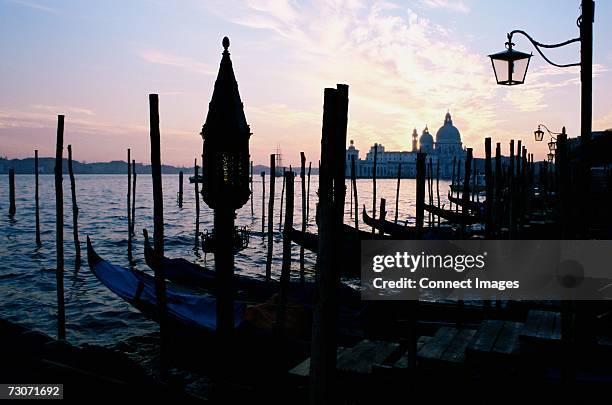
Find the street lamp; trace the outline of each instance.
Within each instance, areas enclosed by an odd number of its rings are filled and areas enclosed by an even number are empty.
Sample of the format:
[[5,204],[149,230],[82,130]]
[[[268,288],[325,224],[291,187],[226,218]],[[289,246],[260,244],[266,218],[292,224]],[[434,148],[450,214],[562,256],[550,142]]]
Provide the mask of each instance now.
[[[579,168],[580,178],[576,185],[579,190],[574,194],[583,197],[577,202],[576,213],[585,212],[584,207],[579,206],[589,201],[590,155],[590,142],[592,134],[592,90],[593,60],[593,28],[595,9],[595,2],[591,0],[581,0],[581,16],[576,20],[580,31],[579,37],[557,44],[543,44],[534,40],[529,34],[520,30],[514,30],[509,33],[505,51],[497,54],[490,55],[496,79],[498,84],[510,86],[524,83],[526,72],[530,58],[523,53],[519,54],[513,48],[512,38],[514,34],[521,34],[527,38],[546,62],[556,67],[564,68],[580,66],[581,90],[581,119],[580,136],[581,140]],[[562,47],[579,41],[581,45],[580,54],[580,63],[562,64],[554,63],[542,52],[542,48],[547,49]],[[582,223],[582,231],[588,230],[588,224]]]
[[548,156],[548,162],[551,163],[553,162],[555,155],[552,153],[548,153],[547,158]]
[[550,130],[547,126],[543,124],[539,124],[537,129],[534,133],[536,141],[541,142],[543,139],[544,133],[541,128],[544,127],[544,128],[550,136],[550,141],[548,144],[550,153],[553,153],[556,149],[556,136],[563,134],[566,134],[566,129],[567,128],[563,127],[561,133],[554,132]]

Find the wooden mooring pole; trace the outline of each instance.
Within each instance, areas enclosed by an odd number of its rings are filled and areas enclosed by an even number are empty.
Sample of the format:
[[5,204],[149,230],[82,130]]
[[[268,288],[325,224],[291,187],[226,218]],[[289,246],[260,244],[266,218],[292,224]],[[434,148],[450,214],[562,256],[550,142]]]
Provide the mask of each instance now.
[[[471,171],[472,155],[473,151],[472,148],[467,148],[465,165],[464,174],[463,192],[462,199],[464,204],[462,210],[463,214],[469,214],[468,209],[470,197],[470,178],[472,170]],[[474,183],[474,187],[476,186]]]
[[485,140],[485,172],[486,194],[486,204],[485,213],[486,217],[485,224],[485,235],[487,238],[491,238],[493,234],[493,226],[494,228],[493,219],[494,195],[494,184],[492,162],[491,138],[487,137]]
[[153,192],[154,247],[155,254],[154,261],[155,288],[161,341],[160,348],[162,372],[166,369],[168,359],[167,355],[168,345],[167,314],[166,284],[164,275],[161,271],[160,266],[164,253],[164,228],[163,205],[163,193],[161,169],[161,153],[159,119],[159,100],[157,94],[149,94],[150,119],[151,165]]
[[265,196],[266,192],[265,183],[265,171],[261,171],[262,192],[262,206],[261,210],[262,220],[262,224],[261,228],[262,238],[266,237],[265,236],[265,219],[266,215],[265,210]]
[[[379,217],[381,221],[384,221],[386,218],[386,213],[387,215],[386,208],[386,200],[385,198],[381,198],[380,203],[380,215]],[[379,233],[381,234],[379,235],[384,235],[384,231],[381,229]]]
[[132,247],[132,236],[131,213],[131,191],[132,187],[131,170],[131,151],[129,147],[127,150],[127,217],[128,239],[127,241],[128,245],[128,260],[131,264],[133,262]]
[[16,212],[15,195],[15,172],[13,168],[9,169],[9,217],[13,217],[14,216]]
[[310,207],[310,184],[311,174],[312,162],[309,162],[309,164],[307,176],[307,187],[306,214],[306,221],[307,227],[308,227]]
[[[253,192],[253,161],[250,161],[250,179],[249,177],[250,183],[250,190],[251,194],[250,195],[251,215],[254,216],[254,211]],[[197,181],[197,177],[196,175],[196,179]]]
[[[377,189],[376,185],[377,173],[377,161],[378,149],[378,145],[376,142],[374,145],[374,158],[373,162],[372,181],[372,218],[376,220],[376,203],[377,199],[376,194]],[[372,234],[376,233],[375,232],[375,227],[372,227]]]
[[[301,230],[304,235],[306,231],[307,218],[306,209],[306,185],[305,170],[306,158],[304,152],[300,152],[301,168],[300,172],[301,182],[301,201],[302,221],[302,225]],[[300,245],[300,253],[299,257],[300,265],[300,281],[304,282],[305,280],[304,247]]]
[[[199,168],[197,164],[197,157],[194,161],[194,172],[195,180],[194,184],[195,200],[195,215],[196,213],[195,222],[195,246],[196,252],[199,248],[199,227],[200,205],[200,197],[198,177],[199,175]],[[252,193],[251,196],[252,198]]]
[[177,200],[178,206],[182,208],[183,204],[183,171],[179,171],[179,185],[178,196]]
[[267,227],[268,235],[267,240],[268,242],[267,247],[266,270],[266,281],[271,281],[271,270],[273,251],[273,246],[274,242],[273,237],[273,212],[274,208],[275,186],[276,169],[275,166],[275,155],[271,153],[270,158],[270,184],[268,210],[268,229]]
[[75,269],[79,269],[81,264],[81,251],[79,238],[78,233],[78,223],[79,209],[77,203],[76,191],[75,178],[73,170],[72,157],[72,148],[69,143],[68,147],[68,167],[71,189],[72,212],[73,214],[73,234],[75,249]]
[[279,232],[283,231],[282,230],[283,210],[284,194],[285,196],[286,179],[285,177],[286,169],[283,168],[283,180],[281,192],[281,196],[279,214]]
[[56,275],[57,297],[57,335],[59,340],[65,340],[66,336],[65,321],[64,286],[64,278],[63,280],[64,266],[63,231],[64,225],[62,171],[63,173],[63,146],[64,124],[64,115],[58,115],[58,120],[56,146],[55,169],[54,168],[55,184],[56,208]]
[[276,337],[280,338],[284,337],[287,297],[290,280],[291,266],[291,243],[290,232],[293,227],[294,205],[294,175],[292,171],[288,171],[284,173],[286,188],[286,199],[285,222],[283,232],[283,247],[282,266],[280,280],[280,287],[275,326],[275,333]]
[[354,217],[355,229],[359,230],[359,212],[358,193],[356,179],[355,156],[351,154],[351,178],[352,188],[354,203]]
[[401,170],[401,163],[398,164],[397,181],[396,191],[395,212],[395,216],[394,221],[397,225],[398,220],[399,210],[399,203],[400,187],[402,171]]
[[35,150],[35,212],[36,234],[36,243],[38,247],[42,245],[41,241],[40,232],[40,215],[39,192],[39,167],[38,154],[38,150]]
[[426,166],[426,162],[425,160],[426,154],[419,152],[418,151],[416,165],[416,213],[415,224],[417,232],[417,236],[420,238],[423,234],[424,218],[425,190]]
[[136,206],[135,202],[136,190],[137,177],[135,160],[133,158],[132,163],[132,205],[131,203],[132,212],[130,220],[131,226],[131,230],[132,238],[135,234],[135,218]]
[[344,265],[341,252],[342,229],[345,195],[344,151],[346,147],[346,139],[348,104],[348,85],[338,85],[336,89],[325,89],[319,182],[319,221],[318,270],[316,278],[317,298],[313,315],[310,372],[310,403],[314,405],[337,403],[335,389],[337,352],[338,289],[340,285],[340,270]]

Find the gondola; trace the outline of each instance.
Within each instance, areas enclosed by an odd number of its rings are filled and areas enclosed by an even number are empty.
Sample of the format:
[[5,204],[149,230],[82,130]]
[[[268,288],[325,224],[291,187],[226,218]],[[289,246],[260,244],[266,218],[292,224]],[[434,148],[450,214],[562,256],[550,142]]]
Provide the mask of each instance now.
[[481,222],[480,216],[469,215],[449,210],[444,209],[433,205],[425,204],[424,209],[434,215],[444,219],[451,223],[461,225],[473,225]]
[[[361,268],[361,258],[359,253],[361,248],[361,241],[365,240],[382,239],[389,239],[389,237],[378,234],[374,235],[370,232],[359,230],[349,225],[343,224],[343,233],[341,243],[342,254],[344,258],[342,268],[340,269],[342,276],[355,277],[360,276]],[[297,244],[312,252],[318,252],[318,243],[319,239],[317,234],[308,232],[303,232],[292,228],[289,233],[292,241]]]
[[[139,270],[120,267],[101,258],[95,251],[89,237],[87,237],[87,252],[89,267],[98,280],[114,293],[140,311],[146,316],[152,319],[157,320],[157,302],[154,277]],[[209,331],[214,331],[216,327],[216,301],[213,296],[200,294],[178,288],[172,285],[168,285],[166,290],[167,302],[167,315],[170,321],[194,329]],[[240,326],[244,318],[246,306],[245,302],[235,301],[234,309],[235,326]]]
[[461,207],[465,207],[471,211],[479,214],[483,213],[485,208],[485,204],[480,202],[472,201],[465,201],[461,198],[455,197],[448,194],[448,198],[450,202],[455,204]]
[[189,182],[193,184],[194,183],[197,181],[199,183],[203,183],[203,179],[202,175],[198,175],[196,180],[196,176],[194,175],[193,175],[189,177]]
[[412,226],[405,226],[381,219],[375,219],[369,216],[364,206],[362,213],[363,220],[365,224],[374,228],[386,234],[390,235],[391,238],[399,240],[404,240],[423,239],[427,240],[438,239],[444,240],[453,239],[456,235],[455,231],[449,227],[424,228],[422,236],[418,236],[416,227]]

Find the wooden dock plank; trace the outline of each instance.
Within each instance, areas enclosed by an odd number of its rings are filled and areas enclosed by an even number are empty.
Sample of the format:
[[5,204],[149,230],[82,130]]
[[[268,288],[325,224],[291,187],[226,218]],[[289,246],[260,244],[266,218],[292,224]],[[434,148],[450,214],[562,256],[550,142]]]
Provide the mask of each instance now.
[[367,374],[371,373],[373,364],[383,364],[387,358],[393,354],[400,347],[399,343],[379,341],[375,341],[363,340],[351,348],[342,352],[338,357],[337,367],[339,371],[361,374]]
[[538,329],[539,329],[541,314],[542,311],[536,310],[530,310],[527,315],[527,319],[521,332],[522,336],[532,337],[537,336]]
[[[303,361],[289,371],[289,374],[300,377],[308,377],[310,369],[310,357],[309,357]],[[338,347],[337,355],[340,356],[346,351],[350,348],[342,347]]]
[[489,352],[492,350],[505,321],[497,320],[484,320],[474,338],[468,347],[468,350],[479,352]]
[[501,329],[494,346],[492,351],[496,353],[509,355],[517,352],[519,347],[518,342],[519,334],[523,326],[523,323],[506,321]]
[[448,327],[442,327],[436,333],[433,338],[423,345],[416,356],[428,359],[439,359],[452,341],[459,332],[459,329]]
[[554,323],[555,313],[550,311],[540,311],[542,312],[539,326],[537,334],[537,337],[541,339],[551,339],[554,328]]
[[[393,368],[400,369],[407,369],[409,364],[408,353],[404,353],[400,358],[393,366]],[[434,338],[430,336],[420,336],[417,342],[417,354],[426,343],[432,339]]]
[[450,362],[455,363],[460,363],[464,362],[465,358],[465,352],[468,345],[474,337],[477,331],[474,329],[462,329],[456,335],[453,340],[442,355],[441,360]]

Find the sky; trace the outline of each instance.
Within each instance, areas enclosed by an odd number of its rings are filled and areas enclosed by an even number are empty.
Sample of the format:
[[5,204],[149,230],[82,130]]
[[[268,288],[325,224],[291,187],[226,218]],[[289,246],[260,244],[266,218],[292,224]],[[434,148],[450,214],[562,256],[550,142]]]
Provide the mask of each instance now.
[[[521,139],[537,159],[544,159],[548,148],[545,142],[535,143],[533,133],[539,122],[558,132],[565,125],[570,138],[580,135],[580,84],[578,68],[560,69],[547,64],[524,37],[515,36],[516,49],[534,53],[524,86],[497,87],[488,55],[503,50],[507,32],[521,28],[543,44],[561,42],[579,36],[576,20],[580,13],[579,0],[445,0],[389,0],[385,1],[331,0],[296,1],[282,0],[124,0],[86,1],[0,0],[0,156],[19,158],[31,156],[36,148],[42,156],[54,156],[57,114],[65,114],[65,144],[73,144],[74,158],[83,162],[124,160],[129,146],[136,161],[149,163],[148,93],[159,93],[163,164],[191,165],[201,152],[201,131],[221,58],[223,35],[231,39],[230,51],[245,111],[253,135],[249,146],[255,164],[265,164],[280,145],[285,164],[299,164],[299,151],[304,151],[309,161],[317,162],[320,152],[323,89],[341,83],[349,84],[349,137],[364,154],[374,142],[382,143],[388,150],[410,150],[412,129],[420,131],[427,125],[434,136],[449,109],[465,143],[478,157],[484,154],[484,137],[491,137],[507,153],[509,139]],[[593,119],[594,130],[612,129],[612,24],[612,1],[598,0],[595,17]],[[579,62],[579,43],[546,52],[557,63]]]

